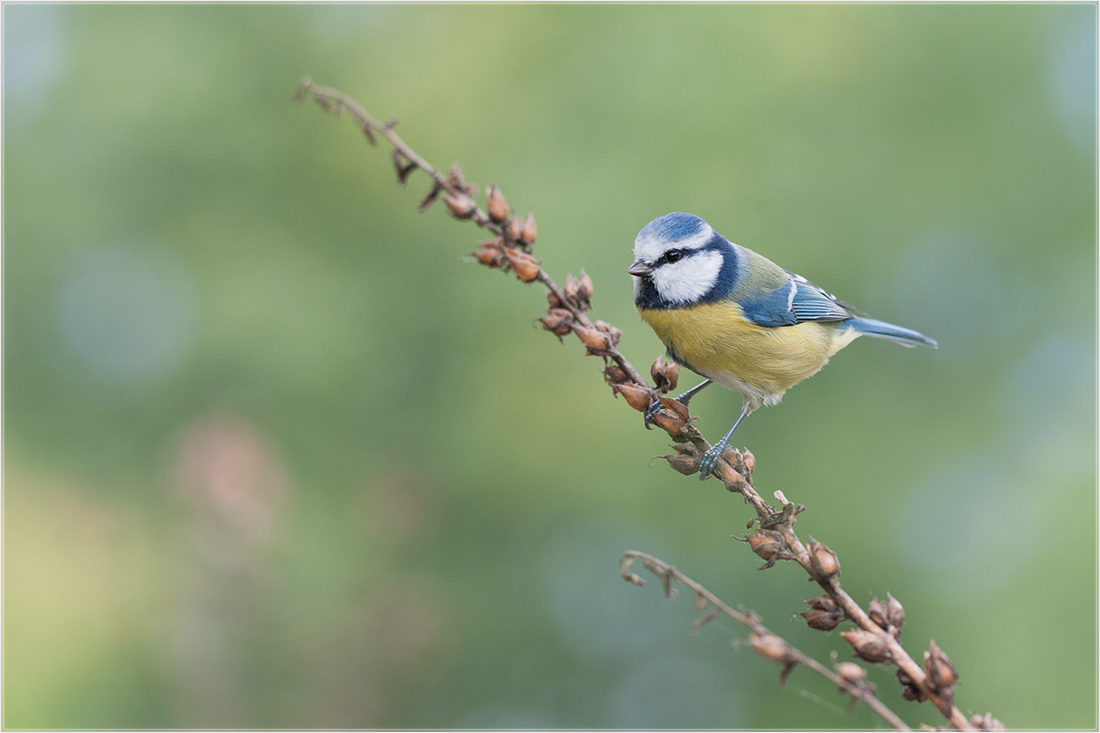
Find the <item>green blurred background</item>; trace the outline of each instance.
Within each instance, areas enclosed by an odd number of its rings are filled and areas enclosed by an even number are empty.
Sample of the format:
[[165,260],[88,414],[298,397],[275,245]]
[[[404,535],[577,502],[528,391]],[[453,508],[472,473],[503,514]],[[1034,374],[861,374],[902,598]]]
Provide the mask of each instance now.
[[[790,618],[814,592],[792,565],[756,572],[761,561],[735,540],[751,513],[738,498],[650,460],[669,446],[603,384],[597,359],[530,326],[546,307],[543,291],[460,259],[485,235],[436,208],[417,214],[427,178],[396,186],[387,148],[370,149],[349,121],[291,101],[303,74],[352,94],[439,167],[459,159],[470,181],[498,184],[516,210],[534,210],[540,231],[535,251],[556,279],[584,267],[595,282],[594,315],[622,328],[624,354],[645,369],[662,348],[634,312],[627,268],[634,234],[654,216],[682,209],[877,316],[938,338],[938,352],[861,340],[776,408],[758,411],[737,435],[758,456],[757,487],[807,505],[797,527],[840,553],[846,590],[862,603],[891,591],[909,613],[902,640],[916,658],[933,638],[961,670],[957,704],[1021,728],[1097,727],[1096,197],[1097,5],[22,5],[3,6],[4,216],[4,728],[310,727],[875,728],[882,722],[803,669],[779,688],[776,667],[741,644],[743,629],[720,620],[691,635],[692,596],[664,599],[656,582],[638,590],[617,577],[619,553],[636,548],[664,558],[822,660],[851,658],[846,642]],[[692,403],[709,438],[721,435],[741,408],[736,394],[711,389]],[[869,677],[910,725],[942,722],[932,708],[904,702],[888,669]]]

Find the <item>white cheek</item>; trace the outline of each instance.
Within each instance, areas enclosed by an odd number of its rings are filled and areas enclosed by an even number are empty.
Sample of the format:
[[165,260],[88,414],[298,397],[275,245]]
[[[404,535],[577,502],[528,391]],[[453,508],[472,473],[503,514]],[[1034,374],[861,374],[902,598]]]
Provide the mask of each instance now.
[[718,252],[706,252],[689,256],[676,263],[663,265],[655,270],[652,277],[658,293],[666,300],[679,304],[686,305],[697,301],[709,292],[717,280],[722,264],[722,255]]

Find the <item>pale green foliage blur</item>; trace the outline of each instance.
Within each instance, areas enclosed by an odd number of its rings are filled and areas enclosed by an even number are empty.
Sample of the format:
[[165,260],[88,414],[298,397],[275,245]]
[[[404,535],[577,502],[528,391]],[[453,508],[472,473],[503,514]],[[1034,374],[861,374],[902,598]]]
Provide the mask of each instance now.
[[[867,728],[880,722],[803,669],[779,688],[777,668],[738,642],[744,630],[719,620],[692,636],[693,601],[622,583],[615,564],[627,548],[656,553],[822,661],[851,658],[845,641],[790,619],[815,591],[790,564],[757,573],[758,559],[736,541],[751,513],[738,497],[667,469],[668,440],[612,394],[581,347],[530,327],[546,306],[542,290],[461,260],[485,234],[449,218],[442,206],[417,214],[427,178],[396,186],[387,147],[370,148],[349,121],[291,101],[302,75],[351,93],[437,166],[460,160],[470,181],[497,184],[516,210],[536,212],[538,256],[556,279],[584,267],[595,281],[594,315],[623,329],[622,351],[643,371],[662,349],[634,312],[627,269],[634,234],[653,217],[682,209],[873,314],[938,338],[938,352],[862,339],[775,407],[754,413],[733,441],[755,451],[757,488],[807,505],[796,527],[839,553],[845,587],[861,603],[892,592],[909,614],[901,640],[917,659],[933,638],[960,669],[959,707],[996,716],[1014,728],[1096,728],[1096,8],[1094,4],[719,5],[22,5],[3,5],[4,723],[5,728],[314,727]],[[691,404],[706,436],[721,436],[741,407],[736,394],[711,388]],[[889,669],[870,672],[884,700],[913,725],[942,723],[932,708],[904,702]]]

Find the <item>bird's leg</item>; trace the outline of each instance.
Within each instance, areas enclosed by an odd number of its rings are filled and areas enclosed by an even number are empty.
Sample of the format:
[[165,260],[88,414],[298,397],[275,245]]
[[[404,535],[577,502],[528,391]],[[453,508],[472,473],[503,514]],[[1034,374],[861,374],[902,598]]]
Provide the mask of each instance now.
[[[686,391],[674,399],[686,407],[693,396],[707,386],[713,382],[709,379],[706,380]],[[655,415],[662,407],[660,400],[654,399],[650,404],[644,415],[644,424],[647,429],[651,429],[652,420]]]
[[707,379],[676,397],[675,400],[687,407],[691,398],[705,387],[712,384],[712,380]]
[[728,433],[717,443],[704,453],[699,465],[699,474],[700,480],[705,481],[710,477],[727,448],[731,436],[747,415],[751,413],[753,409],[747,400],[741,413]]

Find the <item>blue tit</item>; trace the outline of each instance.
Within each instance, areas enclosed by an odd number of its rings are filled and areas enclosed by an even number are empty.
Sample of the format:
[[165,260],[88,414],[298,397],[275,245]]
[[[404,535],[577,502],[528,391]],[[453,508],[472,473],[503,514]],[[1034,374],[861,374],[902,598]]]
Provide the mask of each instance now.
[[635,261],[628,271],[633,277],[635,302],[642,319],[652,327],[672,359],[706,379],[676,399],[686,406],[693,395],[713,381],[743,395],[743,409],[727,435],[705,453],[700,465],[700,479],[707,480],[723,454],[733,433],[746,417],[761,406],[778,404],[786,390],[819,371],[831,356],[863,334],[907,346],[925,345],[936,348],[936,341],[912,330],[862,316],[861,312],[802,277],[781,268],[764,257],[721,236],[703,218],[685,213],[672,213],[653,220],[640,231],[634,243]]

